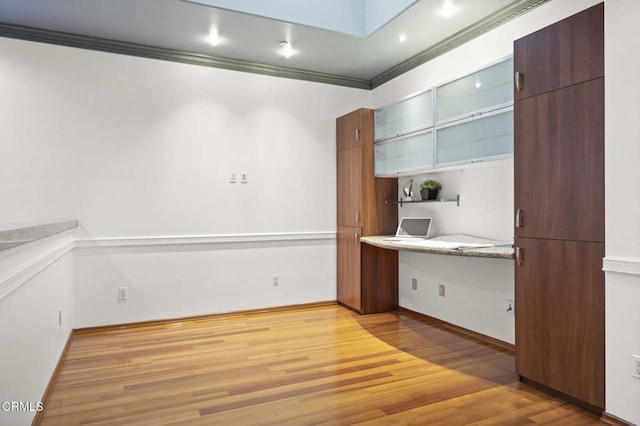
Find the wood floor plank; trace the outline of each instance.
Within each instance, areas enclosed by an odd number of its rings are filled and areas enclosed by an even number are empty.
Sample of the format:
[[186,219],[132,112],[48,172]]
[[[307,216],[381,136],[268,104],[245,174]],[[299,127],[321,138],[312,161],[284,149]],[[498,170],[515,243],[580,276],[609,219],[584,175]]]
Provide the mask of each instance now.
[[519,382],[514,370],[514,357],[509,351],[447,329],[442,324],[396,312],[361,316],[337,304],[273,312],[252,313],[145,326],[120,330],[94,331],[75,336],[45,407],[41,425],[254,425],[335,425],[354,424],[459,425],[554,424],[576,425],[601,424],[598,416]]

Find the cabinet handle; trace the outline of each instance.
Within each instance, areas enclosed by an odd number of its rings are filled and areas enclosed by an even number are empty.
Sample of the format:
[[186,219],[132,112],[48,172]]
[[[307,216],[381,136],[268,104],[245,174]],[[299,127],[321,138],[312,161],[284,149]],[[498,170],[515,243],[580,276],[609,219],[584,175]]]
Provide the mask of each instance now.
[[515,219],[515,227],[517,228],[522,227],[522,223],[521,218],[522,217],[520,209],[517,209]]
[[354,240],[356,245],[358,245],[360,241],[360,237],[358,233],[354,233]]
[[357,141],[358,140],[359,142],[360,138],[360,129],[356,129],[355,132],[355,136]]
[[360,221],[360,210],[357,210],[355,216],[356,223],[359,223]]
[[516,261],[519,266],[523,264],[523,260],[522,251],[520,247],[516,247],[515,249],[515,253]]
[[516,90],[519,91],[521,91],[521,73],[519,72],[515,72],[514,78]]

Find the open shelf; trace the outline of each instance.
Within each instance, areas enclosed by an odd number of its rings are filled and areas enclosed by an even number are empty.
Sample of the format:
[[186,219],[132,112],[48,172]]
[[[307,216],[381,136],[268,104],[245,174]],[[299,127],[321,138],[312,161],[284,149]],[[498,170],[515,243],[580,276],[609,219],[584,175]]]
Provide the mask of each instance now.
[[413,200],[409,201],[401,199],[399,200],[386,200],[385,202],[388,204],[399,204],[402,208],[403,204],[422,203],[436,203],[455,202],[459,207],[460,203],[460,195],[458,195],[453,199],[444,199],[422,200]]

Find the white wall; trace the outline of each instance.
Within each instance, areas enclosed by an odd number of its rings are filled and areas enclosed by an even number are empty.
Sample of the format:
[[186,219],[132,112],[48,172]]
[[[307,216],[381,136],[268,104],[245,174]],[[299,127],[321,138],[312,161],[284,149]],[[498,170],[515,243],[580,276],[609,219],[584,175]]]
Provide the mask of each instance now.
[[[0,303],[0,402],[10,401],[29,402],[33,405],[42,400],[43,394],[73,327],[74,318],[73,301],[73,257],[70,251],[73,243],[73,233],[67,232],[22,247],[0,252]],[[30,424],[35,412],[0,411],[0,425]],[[9,287],[13,288],[18,282],[22,284],[8,294],[4,291]],[[62,321],[59,325],[59,312],[62,312]]]
[[[506,313],[506,301],[514,297],[513,263],[508,261],[452,259],[400,252],[400,280],[399,297],[401,306],[453,323],[510,343],[514,343],[514,317]],[[513,241],[513,161],[505,161],[461,171],[455,170],[429,175],[443,183],[442,195],[448,197],[461,194],[461,207],[450,204],[404,206],[399,209],[399,217],[429,215],[434,218],[433,235],[464,233],[498,240]],[[384,106],[441,83],[464,75],[513,53],[513,41],[541,28],[596,4],[598,0],[565,0],[549,2],[423,65],[412,70],[373,90],[373,107]],[[452,289],[443,299],[438,297],[437,281],[447,282]],[[418,276],[429,284],[411,290],[410,279]],[[413,176],[415,193],[420,182],[426,175]],[[398,179],[400,189],[409,177]],[[468,303],[471,294],[476,303]]]
[[491,163],[485,163],[468,168],[428,174],[422,174],[399,179],[399,193],[406,182],[412,177],[414,192],[419,199],[419,183],[428,179],[435,179],[442,183],[443,187],[439,193],[438,198],[453,199],[460,194],[460,207],[453,203],[421,203],[405,205],[399,209],[399,216],[431,216],[433,220],[430,236],[458,234],[468,234],[488,239],[513,242],[513,163],[512,158]]
[[[0,39],[1,92],[0,117],[3,130],[3,166],[0,170],[1,193],[12,201],[0,209],[0,223],[57,217],[78,217],[86,235],[97,237],[305,231],[327,231],[335,228],[335,117],[368,103],[369,92],[313,83],[6,39]],[[249,184],[229,184],[230,172],[248,171]]]
[[[78,313],[76,327],[174,317],[331,300],[335,300],[335,238],[323,234],[335,232],[335,117],[370,103],[370,92],[322,84],[5,39],[0,39],[0,93],[0,126],[3,130],[0,195],[7,202],[0,211],[0,223],[61,217],[78,218],[80,225],[77,236],[88,241],[122,237],[122,247],[76,248],[75,279]],[[130,245],[132,239],[167,236],[178,240],[195,236],[222,236],[231,234],[249,236],[248,242],[146,246]],[[265,233],[282,235],[311,233],[312,237],[287,241],[254,243]],[[229,184],[230,173],[248,172],[248,184]],[[116,302],[117,287],[129,286],[129,300],[123,304]],[[272,287],[272,274],[280,274],[280,286]]]
[[633,367],[632,354],[640,354],[640,308],[640,225],[637,219],[640,215],[640,199],[635,188],[640,178],[640,171],[637,162],[640,157],[640,145],[637,138],[640,133],[640,105],[635,101],[640,95],[640,88],[628,82],[635,80],[640,60],[637,54],[640,50],[640,42],[631,29],[636,27],[640,19],[640,3],[634,0],[606,0],[605,7],[605,128],[606,149],[605,154],[606,168],[606,256],[605,260],[606,282],[606,408],[608,412],[635,424],[640,424],[640,379],[632,378]]
[[[76,273],[75,299],[77,328],[108,324],[116,324],[156,319],[181,317],[332,300],[336,299],[336,257],[334,240],[296,241],[148,247],[80,248],[75,249]],[[121,285],[129,288],[129,300],[125,303],[117,303],[117,288]],[[279,275],[279,286],[273,286],[273,274]]]
[[[370,92],[324,85],[88,51],[0,38],[0,126],[2,130],[0,180],[0,223],[77,218],[81,225],[76,234],[86,244],[54,262],[0,301],[0,401],[39,401],[72,328],[331,300],[335,300],[335,238],[331,235],[335,230],[335,117],[369,104]],[[0,252],[0,280],[14,283],[24,265],[33,265],[51,247],[45,242]],[[126,245],[141,238],[170,236],[177,242],[197,236],[214,236],[241,235],[249,242],[145,245]],[[27,424],[34,413],[2,414],[0,424]],[[249,184],[229,184],[230,173],[247,171]],[[87,244],[120,237],[115,247],[87,248]],[[129,301],[117,304],[116,288],[129,286]],[[252,242],[265,234],[287,237],[282,241]],[[280,275],[280,286],[272,287],[272,274]],[[63,311],[63,325],[58,327],[59,310]],[[300,233],[311,236],[296,240]]]
[[[511,260],[430,255],[399,252],[399,305],[509,343],[515,343],[515,317],[507,312],[507,300],[514,300],[514,266]],[[425,216],[434,219],[430,236],[464,234],[513,243],[513,161],[507,160],[466,169],[423,175],[414,176],[414,190],[417,194],[420,182],[427,179],[435,179],[444,184],[439,197],[450,199],[460,193],[460,207],[453,203],[428,203],[405,205],[399,209],[399,216]],[[420,282],[417,290],[411,289],[411,278],[417,278]],[[445,284],[445,297],[439,297],[438,284]],[[408,178],[400,178],[398,186],[403,187]]]
[[[429,315],[470,330],[513,344],[514,340],[514,316],[507,313],[507,299],[513,300],[513,262],[509,260],[421,254],[417,253],[401,253],[399,260],[399,302],[402,307]],[[439,285],[445,285],[445,297],[439,297]],[[418,290],[412,290],[411,281],[414,278],[418,280]]]

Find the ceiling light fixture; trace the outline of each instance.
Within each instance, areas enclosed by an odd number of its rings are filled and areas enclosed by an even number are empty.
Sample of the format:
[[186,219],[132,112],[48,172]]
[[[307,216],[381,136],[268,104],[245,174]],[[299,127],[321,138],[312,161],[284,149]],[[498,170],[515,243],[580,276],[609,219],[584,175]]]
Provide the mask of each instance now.
[[480,80],[478,79],[477,81],[476,79],[475,86],[477,89],[481,88],[482,84]]
[[217,46],[221,41],[221,40],[218,34],[217,30],[213,29],[210,32],[208,39],[208,42],[213,46]]
[[401,43],[406,41],[407,39],[406,34],[402,33],[403,34],[399,34],[397,38],[400,43],[401,41]]
[[286,57],[287,58],[291,57],[293,53],[293,51],[290,44],[286,41],[282,41],[278,44],[281,46],[282,50],[282,55]]
[[439,12],[440,15],[449,18],[455,14],[456,10],[456,9],[452,1],[453,0],[445,0],[442,7]]

